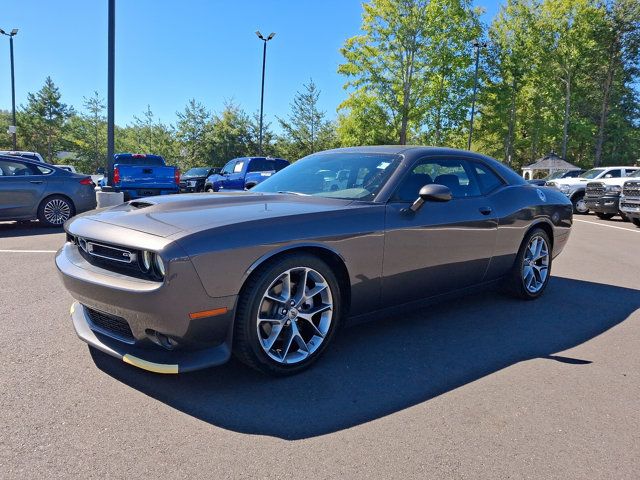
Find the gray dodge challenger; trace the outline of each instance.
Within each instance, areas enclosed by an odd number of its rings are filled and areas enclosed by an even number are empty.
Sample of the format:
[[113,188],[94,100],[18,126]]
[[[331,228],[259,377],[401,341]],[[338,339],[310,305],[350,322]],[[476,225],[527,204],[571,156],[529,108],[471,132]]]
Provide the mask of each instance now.
[[77,335],[91,346],[130,364],[157,373],[185,372],[226,363],[232,353],[249,366],[273,375],[293,374],[311,366],[328,347],[342,325],[408,309],[424,308],[435,300],[458,297],[481,287],[500,284],[510,293],[525,300],[537,299],[547,287],[553,259],[564,249],[572,224],[572,205],[560,191],[530,185],[509,168],[486,156],[461,150],[425,147],[382,146],[330,150],[305,157],[248,191],[143,198],[73,218],[65,224],[67,240],[55,258],[64,285],[76,300],[70,311]]

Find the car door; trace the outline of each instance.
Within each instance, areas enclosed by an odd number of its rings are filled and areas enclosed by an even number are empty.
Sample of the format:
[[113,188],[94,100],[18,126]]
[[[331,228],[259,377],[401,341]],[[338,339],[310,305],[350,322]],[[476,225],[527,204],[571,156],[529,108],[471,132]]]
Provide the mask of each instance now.
[[[402,180],[386,206],[382,299],[385,306],[404,303],[448,292],[480,283],[483,279],[492,256],[497,236],[497,218],[490,200],[484,195],[473,163],[460,157],[428,157],[417,161]],[[447,202],[425,202],[421,209],[414,213],[406,211],[417,198],[420,187],[430,183],[442,184],[450,188],[453,198]]]
[[[30,163],[17,160],[0,159],[0,217],[9,219],[30,216],[35,216],[39,204],[47,183],[46,175]],[[51,169],[42,168],[50,173]]]
[[247,162],[244,160],[236,160],[231,171],[228,175],[226,175],[223,181],[223,188],[231,190],[244,190],[244,167]]

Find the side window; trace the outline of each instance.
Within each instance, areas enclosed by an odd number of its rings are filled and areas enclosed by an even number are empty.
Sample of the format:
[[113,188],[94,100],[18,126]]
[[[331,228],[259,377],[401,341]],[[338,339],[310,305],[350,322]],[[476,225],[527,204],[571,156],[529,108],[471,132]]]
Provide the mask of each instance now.
[[414,201],[418,196],[419,191],[425,184],[439,184],[449,187],[454,198],[460,198],[480,195],[480,189],[468,163],[464,160],[446,159],[436,159],[430,158],[418,162],[407,176],[402,180],[391,200],[409,202]]
[[273,160],[263,159],[255,159],[250,162],[248,169],[248,172],[264,172],[271,171],[275,170],[275,163]]
[[21,162],[0,160],[0,176],[29,176],[34,175],[30,165]]
[[475,162],[474,167],[480,190],[483,195],[487,195],[498,188],[505,183],[491,170],[486,166]]
[[[53,171],[52,169],[38,165],[32,165],[32,167],[38,172],[35,174],[47,175],[51,174]],[[66,171],[70,171],[72,170],[68,170]]]
[[604,176],[606,178],[619,178],[622,176],[622,172],[621,169],[615,169],[607,172]]
[[628,176],[632,175],[637,172],[637,169],[627,168],[625,170],[625,175]]
[[234,165],[238,162],[234,161],[230,161],[224,166],[220,173],[224,175],[225,174],[229,174],[233,172]]
[[243,166],[244,166],[244,162],[242,161],[237,161],[233,169],[233,173],[238,173],[242,172]]

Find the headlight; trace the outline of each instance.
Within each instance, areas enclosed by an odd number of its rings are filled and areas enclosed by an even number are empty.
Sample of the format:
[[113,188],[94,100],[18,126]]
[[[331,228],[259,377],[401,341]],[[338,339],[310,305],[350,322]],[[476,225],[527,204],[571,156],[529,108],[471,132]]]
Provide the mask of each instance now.
[[142,259],[143,267],[145,271],[149,271],[152,265],[152,258],[153,254],[150,252],[146,250],[142,252]]
[[165,275],[165,267],[163,261],[159,255],[158,254],[154,254],[154,263],[157,271],[163,278]]
[[559,188],[562,193],[566,193],[565,194],[570,192],[571,188],[569,185],[563,184],[562,186],[561,184]]
[[617,185],[613,185],[607,187],[606,191],[612,193],[620,193],[622,189],[622,187]]

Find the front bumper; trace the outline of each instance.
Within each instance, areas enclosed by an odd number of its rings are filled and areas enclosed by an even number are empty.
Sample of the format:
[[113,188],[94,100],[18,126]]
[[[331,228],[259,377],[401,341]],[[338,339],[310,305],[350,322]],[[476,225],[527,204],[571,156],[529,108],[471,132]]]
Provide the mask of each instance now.
[[[72,308],[72,316],[74,327],[79,337],[90,345],[104,352],[141,368],[162,373],[175,373],[189,371],[222,364],[230,357],[236,296],[212,298],[206,293],[189,259],[178,259],[171,263],[166,279],[162,283],[130,277],[92,265],[83,258],[74,244],[66,243],[56,255],[56,264],[65,287],[77,301]],[[125,339],[115,331],[97,327],[88,316],[89,309],[124,320],[130,329],[130,338]],[[158,336],[171,339],[173,346],[165,349],[158,340]],[[211,311],[213,316],[197,316],[193,313]]]
[[619,214],[619,201],[620,197],[611,195],[605,195],[600,197],[589,197],[585,196],[584,199],[586,206],[591,210],[597,213],[614,214]]
[[632,218],[640,218],[640,198],[634,197],[628,197],[622,196],[620,199],[619,207],[622,212],[624,212],[627,217]]

